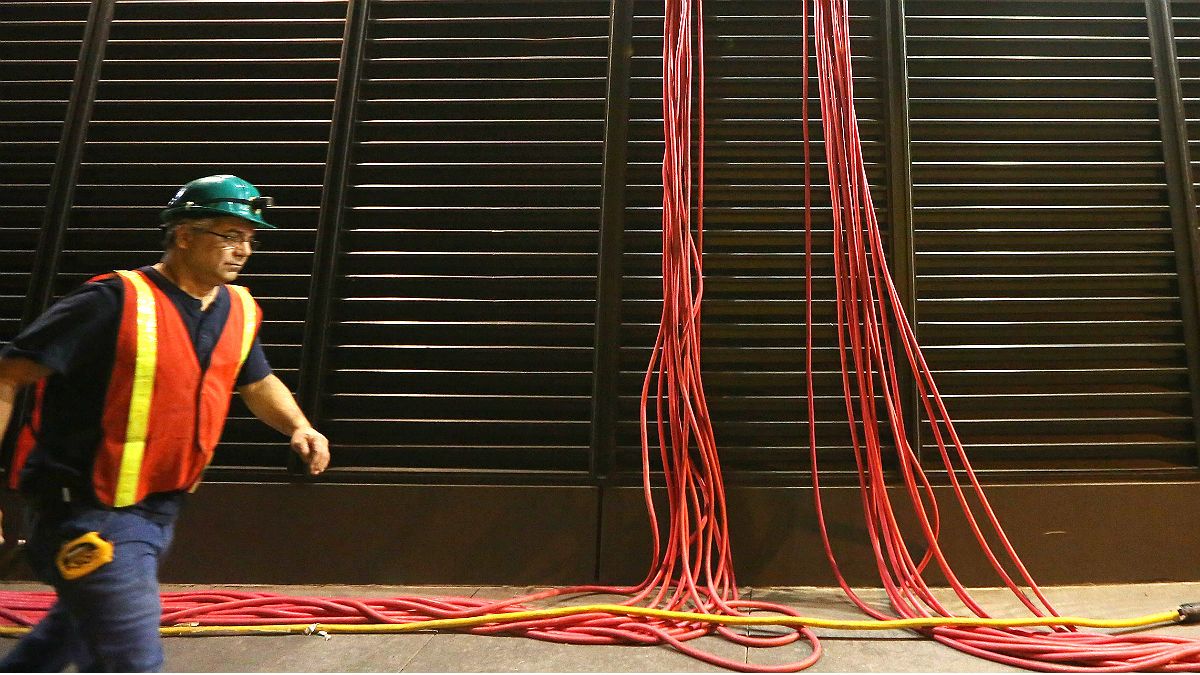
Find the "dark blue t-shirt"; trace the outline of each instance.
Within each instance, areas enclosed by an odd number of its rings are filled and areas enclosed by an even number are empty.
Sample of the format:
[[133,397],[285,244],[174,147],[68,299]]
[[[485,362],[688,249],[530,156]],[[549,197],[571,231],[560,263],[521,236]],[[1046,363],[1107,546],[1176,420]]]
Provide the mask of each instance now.
[[[34,361],[54,371],[46,381],[37,446],[21,474],[22,492],[51,492],[65,486],[89,490],[93,459],[100,440],[103,406],[113,365],[115,348],[123,301],[123,284],[116,277],[82,285],[56,303],[0,352],[0,358],[19,357]],[[184,292],[149,265],[139,269],[172,300],[190,334],[201,367],[205,369],[230,312],[230,291],[222,286],[208,309],[201,311],[201,301]],[[253,384],[272,372],[257,336],[238,375],[236,386]],[[148,515],[174,516],[182,499],[182,492],[152,495],[135,507],[148,511]]]

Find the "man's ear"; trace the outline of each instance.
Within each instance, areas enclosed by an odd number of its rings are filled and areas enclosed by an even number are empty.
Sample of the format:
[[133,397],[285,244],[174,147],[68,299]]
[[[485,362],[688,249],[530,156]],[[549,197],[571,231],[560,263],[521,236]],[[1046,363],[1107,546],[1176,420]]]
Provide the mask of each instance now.
[[188,249],[196,234],[189,223],[185,222],[180,224],[176,227],[175,234],[175,248]]

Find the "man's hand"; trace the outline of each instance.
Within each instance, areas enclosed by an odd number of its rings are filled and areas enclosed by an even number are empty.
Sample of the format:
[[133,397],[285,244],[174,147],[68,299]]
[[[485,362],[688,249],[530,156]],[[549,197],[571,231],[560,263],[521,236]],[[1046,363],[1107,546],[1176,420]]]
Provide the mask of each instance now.
[[329,446],[327,438],[312,427],[303,427],[295,431],[291,437],[291,447],[308,467],[309,474],[314,476],[323,472],[329,464],[330,458]]
[[309,474],[314,476],[324,472],[330,461],[329,444],[327,438],[313,428],[300,409],[290,391],[273,373],[257,382],[239,387],[238,391],[253,414],[273,428],[286,435],[290,433],[290,446],[308,467]]

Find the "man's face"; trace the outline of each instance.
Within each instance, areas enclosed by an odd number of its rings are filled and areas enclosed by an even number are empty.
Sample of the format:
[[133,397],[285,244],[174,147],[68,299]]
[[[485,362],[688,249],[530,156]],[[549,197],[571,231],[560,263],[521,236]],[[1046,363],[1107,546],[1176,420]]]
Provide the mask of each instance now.
[[191,273],[198,280],[216,285],[234,282],[253,251],[250,242],[254,237],[255,229],[252,223],[240,218],[229,216],[223,216],[184,226],[189,230],[185,238],[180,240],[188,252],[185,259]]

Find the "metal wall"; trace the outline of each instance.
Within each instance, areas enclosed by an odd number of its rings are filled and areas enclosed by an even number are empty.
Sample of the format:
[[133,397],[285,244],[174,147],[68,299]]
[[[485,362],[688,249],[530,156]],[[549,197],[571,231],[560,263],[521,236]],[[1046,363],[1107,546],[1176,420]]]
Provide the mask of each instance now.
[[[243,278],[266,310],[263,337],[271,362],[334,445],[334,466],[318,486],[288,472],[285,443],[237,402],[207,483],[185,518],[169,576],[187,581],[545,582],[640,579],[646,544],[640,502],[638,396],[659,313],[662,6],[648,0],[434,0],[211,2],[98,0],[2,3],[0,22],[0,340],[89,275],[157,259],[156,211],[182,182],[211,173],[237,173],[277,198],[276,221]],[[851,0],[855,100],[875,203],[893,254],[888,262],[960,435],[1003,514],[1011,514],[1036,576],[1061,582],[1195,579],[1195,518],[1162,500],[1199,496],[1195,152],[1200,146],[1200,1]],[[705,382],[728,481],[743,583],[820,583],[828,578],[814,548],[803,397],[804,359],[801,3],[779,0],[707,0],[705,31],[707,94]],[[817,435],[845,546],[862,547],[834,333],[831,227],[818,119],[813,121]],[[332,549],[347,553],[333,566],[263,564]],[[1140,523],[1146,546],[1181,552],[1157,557],[1123,543],[1121,529]],[[908,424],[923,455],[937,452],[911,408]],[[298,509],[308,528],[288,524]]]

